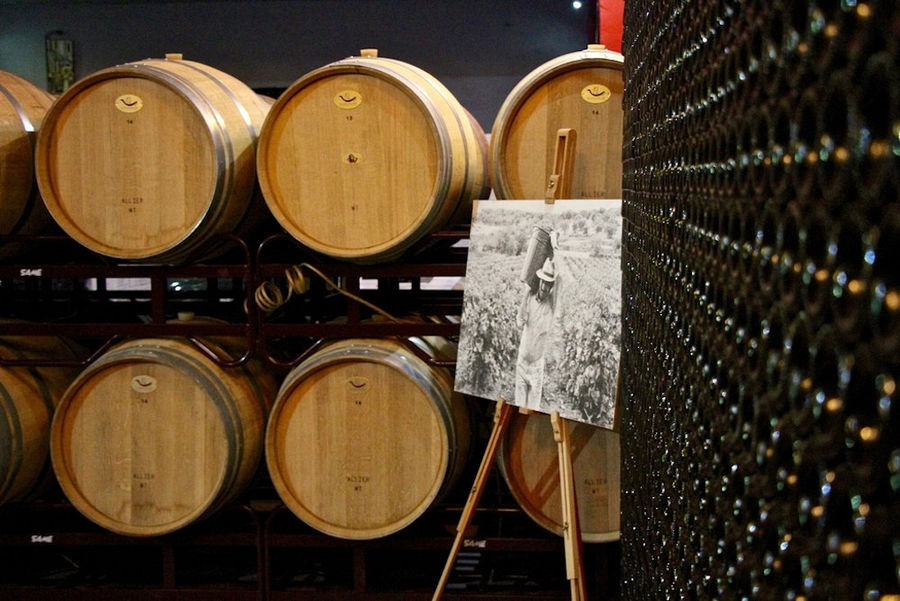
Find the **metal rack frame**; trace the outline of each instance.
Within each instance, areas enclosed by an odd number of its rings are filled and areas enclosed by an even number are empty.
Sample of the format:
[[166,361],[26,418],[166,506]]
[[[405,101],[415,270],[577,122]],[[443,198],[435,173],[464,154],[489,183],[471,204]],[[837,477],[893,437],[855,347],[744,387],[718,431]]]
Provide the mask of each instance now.
[[[264,280],[281,278],[288,267],[303,262],[314,264],[347,292],[385,302],[390,308],[414,305],[427,294],[420,285],[424,277],[465,277],[466,251],[451,244],[467,237],[467,230],[437,232],[427,241],[430,248],[399,263],[365,265],[328,260],[310,253],[284,234],[273,235],[253,247],[234,237],[234,251],[220,262],[172,266],[112,263],[99,257],[69,262],[55,259],[0,264],[0,319],[19,308],[22,294],[36,301],[27,310],[39,310],[42,302],[75,310],[51,321],[0,322],[0,336],[62,336],[92,341],[89,355],[76,361],[66,359],[18,360],[0,359],[0,366],[51,365],[85,367],[122,339],[134,337],[183,336],[224,367],[236,367],[256,355],[277,370],[291,368],[329,340],[352,337],[396,337],[402,341],[414,336],[458,337],[460,321],[446,318],[461,315],[461,289],[428,300],[443,319],[406,323],[373,320],[361,304],[337,295],[320,281],[306,297],[291,300],[282,311],[266,315],[256,305],[252,294]],[[8,586],[0,581],[0,594],[10,593],[22,601],[65,599],[71,601],[194,599],[224,601],[312,600],[321,601],[411,601],[430,598],[431,590],[423,587],[389,592],[371,585],[372,558],[391,552],[410,552],[418,556],[434,554],[435,583],[452,540],[450,525],[457,523],[462,500],[451,498],[430,509],[427,515],[439,524],[425,534],[415,529],[372,541],[346,541],[315,532],[289,515],[286,529],[284,517],[288,512],[277,498],[261,467],[251,490],[224,516],[216,515],[183,531],[151,539],[130,538],[99,530],[76,512],[57,491],[58,498],[0,507],[0,548],[11,553],[122,548],[158,553],[161,561],[155,583],[145,587],[80,585],[72,589],[37,583]],[[488,526],[495,531],[477,542],[490,553],[524,553],[526,557],[561,557],[562,541],[532,524],[498,482],[494,501],[478,513],[488,524],[519,519],[526,531],[507,533],[500,525]],[[338,588],[282,587],[272,581],[280,554],[324,549],[345,556],[348,581]],[[239,586],[227,582],[185,587],[180,557],[189,548],[255,554],[255,584]],[[589,550],[586,559],[594,574],[592,590],[606,598],[617,582],[610,575],[619,546],[604,544]],[[561,568],[558,590],[525,591],[513,590],[449,592],[447,597],[499,601],[529,598],[568,599],[568,586]],[[180,295],[170,290],[169,282],[180,277],[214,282],[223,277],[240,283],[240,290],[206,290],[208,294]],[[246,352],[236,360],[223,360],[202,343],[205,336],[235,336],[245,340]],[[187,323],[171,319],[179,311],[196,308],[198,315],[210,308],[242,313],[240,320],[222,323]],[[105,290],[102,281],[115,278],[141,278],[149,281],[149,289],[131,295]],[[93,318],[97,308],[110,304],[114,298],[134,319],[109,322]],[[53,289],[54,280],[80,281],[97,280],[97,290]],[[432,364],[452,369],[454,362],[423,356],[417,346],[407,346]],[[340,314],[340,321],[319,318],[323,305]],[[35,238],[35,243],[66,246],[66,238]],[[43,520],[62,523],[62,528],[28,527]],[[278,344],[285,339],[299,344],[286,355]],[[363,290],[363,281],[376,281],[376,290]],[[17,519],[20,512],[30,513],[30,521]],[[51,252],[50,257],[72,256],[65,252]]]

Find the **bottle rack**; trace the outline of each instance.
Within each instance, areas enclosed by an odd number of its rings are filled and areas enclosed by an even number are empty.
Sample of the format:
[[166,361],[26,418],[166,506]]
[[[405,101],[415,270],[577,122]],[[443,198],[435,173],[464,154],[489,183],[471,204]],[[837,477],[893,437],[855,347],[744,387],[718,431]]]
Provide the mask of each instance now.
[[[90,352],[74,366],[87,366],[113,344],[128,337],[186,336],[207,353],[199,340],[206,336],[237,336],[246,341],[246,353],[229,363],[209,354],[228,368],[259,355],[278,372],[285,372],[329,339],[369,337],[458,336],[463,291],[429,286],[436,278],[460,278],[465,276],[466,249],[455,243],[467,237],[467,230],[436,232],[426,244],[431,248],[396,263],[364,265],[339,262],[312,255],[284,234],[276,234],[252,246],[235,237],[231,249],[214,262],[173,266],[114,263],[79,251],[64,237],[38,237],[24,241],[42,250],[17,262],[0,261],[0,336],[64,335],[84,344]],[[165,599],[293,601],[385,600],[408,601],[430,599],[447,555],[478,461],[471,462],[452,491],[409,527],[385,538],[361,541],[337,539],[308,528],[280,502],[262,465],[253,484],[238,502],[211,517],[170,535],[136,539],[104,531],[79,514],[53,485],[36,500],[0,505],[0,553],[11,558],[0,571],[0,595],[20,599],[80,601]],[[493,475],[444,598],[494,600],[570,598],[560,538],[542,530],[520,510],[498,475]],[[266,280],[282,286],[286,268],[303,263],[312,264],[342,289],[401,317],[416,312],[426,319],[401,323],[372,317],[366,306],[338,293],[320,277],[309,275],[309,290],[267,314],[256,305],[253,292]],[[591,598],[617,599],[618,542],[586,546],[584,559]],[[476,421],[473,457],[477,459],[489,432],[493,410],[486,401],[469,399]],[[183,312],[220,318],[217,323],[189,323],[176,319]],[[72,360],[49,357],[36,364],[73,366]],[[33,365],[35,360],[0,360],[0,366]],[[454,363],[423,356],[427,360],[452,369]]]

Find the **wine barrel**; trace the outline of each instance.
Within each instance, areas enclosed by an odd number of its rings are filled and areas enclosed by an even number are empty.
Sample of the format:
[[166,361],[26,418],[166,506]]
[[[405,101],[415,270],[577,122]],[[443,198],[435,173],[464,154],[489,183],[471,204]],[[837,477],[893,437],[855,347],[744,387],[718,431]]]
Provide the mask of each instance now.
[[378,57],[375,51],[363,51],[363,56],[344,59],[318,68],[299,78],[280,96],[267,117],[260,135],[257,166],[261,190],[271,212],[288,233],[307,247],[331,257],[362,263],[384,262],[400,257],[427,235],[443,226],[471,219],[471,200],[487,197],[487,142],[481,127],[438,80],[421,69],[401,61]]
[[[266,434],[266,461],[274,486],[286,506],[305,523],[326,534],[345,539],[370,539],[386,536],[410,525],[453,486],[467,460],[471,431],[466,401],[452,392],[452,379],[446,371],[431,366],[400,341],[384,339],[349,339],[331,343],[295,367],[283,382],[272,410]],[[427,352],[438,352],[419,341]]]
[[0,235],[13,235],[20,234],[31,235],[43,233],[53,222],[46,210],[37,192],[34,170],[34,156],[35,138],[47,111],[54,100],[53,96],[26,80],[6,71],[0,71]]
[[511,90],[498,112],[492,128],[490,144],[491,170],[491,184],[497,199],[542,199],[546,197],[547,178],[552,172],[559,129],[575,128],[577,136],[571,185],[571,198],[622,198],[623,89],[623,56],[600,45],[591,45],[585,50],[562,55],[539,66],[528,74]]
[[39,495],[53,479],[48,462],[51,419],[56,405],[68,385],[77,374],[77,368],[52,367],[50,363],[77,360],[79,353],[76,347],[64,339],[51,336],[5,336],[0,339],[0,359],[7,361],[29,361],[46,364],[31,367],[0,365],[0,504],[25,500]]
[[53,103],[39,132],[35,157],[37,182],[46,205],[55,221],[70,237],[96,253],[123,260],[176,263],[211,256],[222,250],[210,247],[210,241],[239,227],[257,190],[254,157],[258,133],[270,105],[242,82],[212,67],[181,59],[179,54],[162,59],[149,59],[106,68],[78,81]]
[[[497,461],[501,474],[520,507],[533,521],[545,529],[561,536],[563,532],[562,503],[560,495],[560,483],[558,451],[549,415],[537,413],[515,413],[500,444]],[[618,433],[586,424],[569,421],[575,491],[582,537],[585,542],[602,542],[618,540],[620,533],[620,450]]]
[[[80,373],[62,397],[52,423],[50,448],[53,468],[63,492],[80,513],[107,530],[130,536],[155,536],[172,532],[211,515],[246,489],[261,462],[266,415],[277,384],[262,366],[251,361],[240,367],[224,367],[187,340],[179,338],[150,338],[130,340],[113,347]],[[232,360],[235,354],[209,340],[203,342],[222,359]]]

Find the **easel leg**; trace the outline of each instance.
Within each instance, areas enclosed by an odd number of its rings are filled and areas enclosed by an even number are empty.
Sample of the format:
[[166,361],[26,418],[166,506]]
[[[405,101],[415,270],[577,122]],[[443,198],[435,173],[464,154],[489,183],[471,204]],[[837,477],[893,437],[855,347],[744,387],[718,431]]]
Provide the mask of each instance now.
[[571,587],[571,596],[573,601],[586,601],[587,597],[582,559],[582,541],[578,514],[570,439],[566,420],[553,411],[551,415],[551,421],[558,450],[564,540],[567,574]]
[[499,398],[493,428],[484,455],[468,498],[457,526],[457,532],[447,561],[435,592],[432,601],[439,601],[444,591],[457,556],[461,547],[465,533],[471,523],[475,510],[482,494],[496,455],[500,442],[516,407]]

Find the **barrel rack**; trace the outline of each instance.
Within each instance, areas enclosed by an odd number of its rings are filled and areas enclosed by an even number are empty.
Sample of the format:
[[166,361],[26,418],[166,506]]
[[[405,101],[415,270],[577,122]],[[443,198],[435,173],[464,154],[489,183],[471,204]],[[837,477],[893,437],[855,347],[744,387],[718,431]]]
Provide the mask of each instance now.
[[[367,265],[330,261],[309,252],[281,233],[250,244],[229,236],[230,249],[214,261],[174,266],[114,263],[80,249],[66,237],[0,237],[0,245],[22,242],[34,252],[0,262],[0,336],[62,335],[74,339],[90,351],[82,360],[47,357],[39,365],[86,366],[111,346],[124,338],[152,336],[232,336],[246,339],[246,354],[224,366],[235,366],[255,354],[264,358],[276,372],[285,372],[328,339],[354,337],[458,336],[463,290],[430,286],[436,279],[465,277],[467,229],[434,232],[426,242],[427,249],[397,263]],[[0,596],[21,600],[78,600],[343,601],[414,601],[430,599],[451,543],[478,461],[471,461],[455,490],[404,531],[376,540],[344,540],[321,534],[299,521],[279,500],[263,466],[242,500],[203,521],[172,534],[148,538],[132,538],[105,531],[77,513],[53,483],[35,499],[0,507]],[[488,601],[569,599],[561,538],[542,530],[522,512],[498,476],[491,477],[447,589],[446,597]],[[305,262],[316,266],[343,290],[399,315],[416,312],[430,318],[407,323],[373,319],[365,306],[338,293],[322,279],[310,276],[308,292],[267,313],[258,308],[253,292],[265,281],[281,286],[287,268]],[[586,545],[584,559],[589,598],[618,599],[618,542]],[[472,457],[479,457],[490,431],[493,409],[487,401],[471,399],[477,423]],[[217,323],[187,323],[176,320],[180,312],[219,318]],[[0,364],[28,366],[35,361],[0,360]]]

